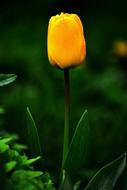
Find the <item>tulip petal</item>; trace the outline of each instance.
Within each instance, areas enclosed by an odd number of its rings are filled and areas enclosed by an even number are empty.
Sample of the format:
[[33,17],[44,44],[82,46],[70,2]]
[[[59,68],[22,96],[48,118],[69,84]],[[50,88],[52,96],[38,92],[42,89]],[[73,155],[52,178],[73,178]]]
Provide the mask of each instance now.
[[75,66],[82,64],[82,62],[86,55],[86,48],[85,39],[83,33],[83,29],[82,24],[78,16],[74,14],[66,14],[62,13],[59,15],[54,16],[50,19],[49,23],[48,34],[48,52],[49,62],[50,60],[51,64],[56,65],[62,69]]

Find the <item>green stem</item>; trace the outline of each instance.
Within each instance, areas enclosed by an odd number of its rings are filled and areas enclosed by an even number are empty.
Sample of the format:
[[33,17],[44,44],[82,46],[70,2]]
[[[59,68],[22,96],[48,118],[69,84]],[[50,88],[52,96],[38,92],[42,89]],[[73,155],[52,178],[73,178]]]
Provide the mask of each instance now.
[[62,167],[63,167],[67,152],[68,152],[69,140],[69,128],[70,112],[70,88],[69,73],[69,69],[65,69],[64,72],[64,79],[65,95],[65,114],[64,129],[64,135],[63,150],[63,154]]

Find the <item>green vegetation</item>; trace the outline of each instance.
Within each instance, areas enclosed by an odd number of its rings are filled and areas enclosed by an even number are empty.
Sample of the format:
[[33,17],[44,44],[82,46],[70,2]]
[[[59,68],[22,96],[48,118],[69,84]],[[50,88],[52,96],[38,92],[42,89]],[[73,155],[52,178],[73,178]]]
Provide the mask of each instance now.
[[28,158],[24,152],[27,148],[27,147],[21,144],[18,144],[17,141],[18,137],[15,135],[11,135],[7,134],[0,138],[0,154],[1,166],[0,177],[1,181],[0,185],[3,189],[12,190],[22,190],[20,189],[29,190],[40,190],[38,189],[45,190],[54,190],[53,185],[52,187],[52,182],[48,173],[45,173],[45,174],[41,171],[36,171],[32,165],[40,159],[42,158],[38,157],[32,159],[28,159]]
[[[127,168],[122,172],[125,161],[125,153],[127,149],[127,89],[127,56],[122,57],[114,52],[115,41],[121,40],[126,44],[127,38],[126,7],[127,3],[124,1],[119,1],[115,0],[103,2],[101,0],[93,1],[82,1],[86,4],[84,6],[81,0],[76,2],[61,0],[48,1],[46,0],[42,1],[38,0],[30,3],[25,1],[19,2],[14,0],[10,1],[6,0],[0,8],[1,19],[0,20],[0,73],[15,73],[16,75],[8,75],[10,81],[6,80],[6,75],[0,75],[0,80],[3,81],[0,85],[0,142],[1,158],[0,187],[6,188],[6,184],[11,183],[10,188],[12,190],[11,185],[17,184],[16,189],[26,184],[22,189],[28,189],[42,188],[49,184],[48,188],[52,188],[52,184],[57,189],[59,185],[59,175],[61,171],[62,150],[63,142],[63,130],[64,112],[63,107],[64,103],[63,98],[63,77],[61,71],[51,67],[48,61],[47,54],[47,28],[49,17],[62,11],[67,12],[73,12],[80,15],[84,26],[87,48],[87,59],[82,67],[70,71],[71,85],[71,95],[72,93],[71,106],[70,137],[71,140],[75,133],[76,125],[84,110],[87,109],[86,118],[89,125],[87,145],[82,146],[86,149],[81,153],[86,155],[82,160],[81,166],[73,157],[73,168],[70,164],[70,156],[65,163],[66,168],[71,175],[71,177],[63,170],[63,175],[61,188],[72,189],[72,185],[75,189],[93,188],[86,184],[93,178],[94,187],[98,178],[93,177],[100,169],[117,158],[120,157],[116,162],[121,169],[119,172],[118,167],[107,170],[115,171],[111,175],[116,179],[121,175],[117,182],[112,180],[107,189],[113,188],[113,190],[127,190]],[[34,119],[38,133],[39,141],[40,146],[36,152],[28,133],[28,126],[29,118],[25,111],[28,106]],[[10,149],[12,152],[16,151],[18,156],[9,156]],[[1,140],[9,138],[13,139],[5,143]],[[6,86],[6,84],[14,80],[17,77],[16,81]],[[34,158],[39,160],[30,164]],[[83,126],[87,126],[85,119]],[[83,132],[88,129],[82,128]],[[81,140],[86,142],[87,138]],[[51,179],[49,176],[46,172],[50,173]],[[34,139],[37,145],[38,140]],[[18,143],[16,135],[19,137]],[[75,150],[74,145],[71,150]],[[38,153],[41,147],[41,153]],[[45,166],[42,165],[45,160]],[[33,124],[29,123],[30,127]],[[16,134],[14,136],[9,134]],[[23,162],[27,163],[25,166]],[[100,171],[105,172],[105,170]]]

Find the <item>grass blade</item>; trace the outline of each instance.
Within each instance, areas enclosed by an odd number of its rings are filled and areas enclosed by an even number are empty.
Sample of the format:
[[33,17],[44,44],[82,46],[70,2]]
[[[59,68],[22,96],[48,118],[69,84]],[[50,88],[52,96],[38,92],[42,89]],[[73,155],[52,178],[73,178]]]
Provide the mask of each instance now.
[[0,74],[0,87],[5,85],[9,85],[7,84],[11,83],[16,80],[17,76],[14,74]]
[[41,148],[40,141],[36,125],[31,113],[29,108],[27,106],[28,125],[27,123],[28,133],[28,138],[30,146],[30,149],[33,157],[41,156],[41,163],[40,163],[42,167],[43,171],[45,168],[45,166],[42,152]]

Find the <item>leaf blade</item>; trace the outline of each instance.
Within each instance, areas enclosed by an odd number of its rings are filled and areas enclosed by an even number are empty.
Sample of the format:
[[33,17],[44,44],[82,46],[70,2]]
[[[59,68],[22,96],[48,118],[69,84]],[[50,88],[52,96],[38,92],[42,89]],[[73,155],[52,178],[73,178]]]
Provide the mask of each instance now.
[[59,190],[73,190],[72,182],[71,181],[70,177],[64,169],[62,175],[62,180]]
[[87,116],[87,110],[85,110],[80,119],[78,123],[72,139],[67,155],[65,161],[65,162],[63,167],[72,178],[75,172],[75,171],[79,169],[83,163],[85,156],[87,148],[87,146],[89,130]]
[[126,154],[124,154],[112,162],[108,164],[99,170],[95,175],[90,181],[84,190],[112,190],[116,182],[123,171],[126,165]]
[[42,156],[41,157],[41,163],[40,163],[42,167],[43,171],[45,168],[45,166],[42,152],[41,148],[40,141],[36,125],[32,115],[29,108],[27,106],[28,125],[27,126],[28,130],[28,134],[29,138],[28,136],[29,139],[30,149],[34,157]]
[[17,77],[15,74],[0,74],[0,87],[6,85],[7,85],[15,81]]

